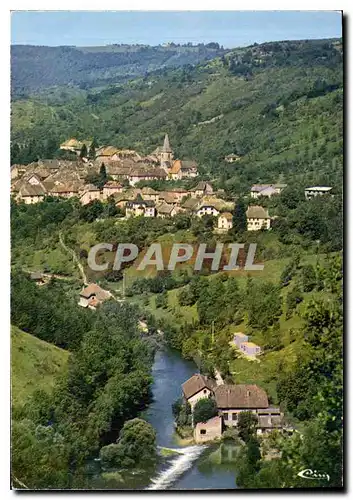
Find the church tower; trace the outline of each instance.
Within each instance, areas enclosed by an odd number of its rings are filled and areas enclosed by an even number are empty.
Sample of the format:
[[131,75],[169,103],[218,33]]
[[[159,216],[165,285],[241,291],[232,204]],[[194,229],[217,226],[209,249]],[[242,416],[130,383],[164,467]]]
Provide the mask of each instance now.
[[170,146],[168,134],[166,134],[164,140],[163,148],[162,149],[160,153],[160,157],[161,167],[164,168],[170,168],[172,164],[173,157],[173,153]]

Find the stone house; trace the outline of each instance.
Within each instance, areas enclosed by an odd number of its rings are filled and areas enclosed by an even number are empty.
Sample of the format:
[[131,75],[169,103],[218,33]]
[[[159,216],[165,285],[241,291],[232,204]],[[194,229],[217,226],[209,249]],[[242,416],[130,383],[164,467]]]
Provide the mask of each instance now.
[[83,141],[79,141],[75,138],[71,138],[66,141],[60,145],[60,149],[65,150],[71,151],[79,155],[84,144],[86,145],[87,149],[88,153],[92,144],[92,141],[86,141],[88,140]]
[[96,150],[96,154],[95,161],[99,163],[100,163],[112,160],[115,154],[116,154],[118,150],[119,149],[114,146],[105,146]]
[[116,193],[120,193],[123,192],[123,187],[119,182],[113,180],[106,182],[106,183],[103,187],[103,199],[105,200]]
[[235,154],[229,154],[223,159],[228,163],[233,163],[240,160],[242,158],[239,155]]
[[173,164],[168,173],[169,174],[169,178],[173,180],[178,180],[182,178],[181,163],[181,161],[179,160],[175,160]]
[[270,229],[270,217],[267,210],[260,206],[249,206],[246,213],[247,221],[247,231],[254,231],[264,229]]
[[46,188],[41,184],[43,183],[37,184],[24,183],[20,188],[16,196],[16,200],[22,201],[26,204],[34,204],[43,201],[47,193]]
[[139,193],[134,200],[128,201],[125,206],[126,208],[126,217],[136,217],[140,216],[149,217],[155,217],[156,213],[155,203],[151,200],[144,200]]
[[270,408],[258,410],[257,415],[258,418],[257,435],[265,434],[270,432],[276,429],[283,429],[283,413],[281,413],[279,408],[269,407]]
[[101,303],[111,298],[111,293],[102,289],[98,284],[92,283],[87,286],[83,288],[83,289],[80,293],[79,305],[83,307],[95,308]]
[[264,196],[269,198],[273,196],[274,195],[280,194],[283,189],[288,186],[285,184],[256,184],[251,187],[251,189],[250,194],[251,198],[257,199],[261,196]]
[[164,169],[158,167],[154,167],[148,166],[148,168],[135,168],[131,169],[128,178],[130,185],[134,185],[138,182],[143,180],[147,181],[156,180],[164,180],[167,178],[167,174]]
[[194,439],[196,443],[201,443],[215,440],[221,438],[223,429],[223,424],[221,416],[216,416],[205,422],[199,423],[195,425],[194,432]]
[[158,197],[159,201],[166,203],[170,205],[175,205],[179,203],[177,195],[169,191],[160,191]]
[[211,215],[215,217],[217,217],[218,216],[220,212],[219,211],[215,206],[214,204],[205,202],[203,203],[202,203],[200,207],[197,209],[196,214],[198,217],[202,217],[206,215]]
[[206,398],[213,396],[214,390],[216,386],[216,382],[212,379],[200,374],[195,374],[182,384],[182,389],[184,400],[190,404],[192,410],[197,402],[201,399]]
[[198,176],[198,171],[197,164],[195,161],[191,160],[181,160],[181,178],[193,178]]
[[192,213],[196,212],[199,207],[200,207],[201,203],[200,199],[189,197],[191,198],[188,198],[182,203],[181,208],[186,212],[192,212]]
[[58,183],[49,189],[49,193],[51,196],[55,196],[65,198],[70,198],[76,196],[78,196],[79,192],[79,188],[77,183]]
[[137,188],[132,188],[134,189],[129,189],[113,196],[116,202],[116,206],[120,208],[122,208],[126,207],[127,202],[135,200],[136,197],[139,193],[141,196],[142,190]]
[[172,166],[168,172],[169,176],[172,180],[176,180],[186,178],[192,178],[197,177],[198,173],[197,166],[196,162],[189,160],[175,160]]
[[144,199],[147,200],[151,200],[155,202],[159,202],[159,198],[160,192],[155,190],[150,187],[143,187],[141,191],[141,193]]
[[213,194],[213,188],[211,184],[207,182],[203,181],[200,181],[195,188],[188,190],[191,194],[191,196],[200,197]]
[[142,158],[135,150],[123,149],[119,149],[121,150],[116,150],[112,156],[110,158],[111,161],[116,161],[130,159],[134,161],[138,161],[143,159]]
[[305,189],[305,197],[307,200],[317,197],[315,196],[320,196],[329,194],[332,189],[332,187],[320,186],[316,186],[312,187],[309,187]]
[[126,161],[123,163],[119,161],[116,161],[106,164],[106,169],[107,175],[108,175],[114,180],[118,181],[122,181],[126,179],[128,180],[133,163],[134,162],[126,162]]
[[218,411],[218,416],[204,423],[196,424],[194,431],[194,437],[196,442],[202,442],[214,439],[221,436],[223,429],[223,422],[226,427],[236,427],[238,424],[238,418],[240,413],[246,411],[251,411],[258,419],[257,432],[259,434],[270,431],[275,428],[279,429],[283,428],[282,422],[283,415],[278,408],[269,407],[267,394],[263,389],[254,384],[243,384],[231,385],[225,384],[217,385],[216,381],[200,374],[195,374],[182,385],[182,389],[184,401],[189,402],[192,412],[198,400],[206,398],[213,398],[216,403]]
[[100,189],[93,185],[94,184],[85,185],[80,196],[80,201],[82,205],[86,205],[94,200],[101,200],[102,196]]
[[160,203],[162,204],[157,205],[156,209],[157,213],[157,217],[161,218],[172,217],[177,214],[176,208],[174,205],[168,204],[164,202]]
[[257,415],[260,411],[268,408],[269,407],[267,395],[265,391],[256,385],[241,384],[237,385],[228,385],[224,384],[216,387],[214,391],[214,395],[219,413],[222,417],[226,426],[237,426],[238,416],[241,411],[251,411]]
[[37,271],[30,273],[30,279],[36,283],[37,285],[41,285],[45,283],[45,278],[41,272]]
[[12,164],[10,168],[10,174],[11,180],[16,180],[19,176],[19,169],[17,164]]
[[229,212],[224,212],[219,215],[218,220],[218,229],[222,231],[226,231],[230,230],[233,226],[233,215]]
[[188,196],[189,192],[186,189],[182,188],[177,188],[177,187],[169,190],[166,192],[174,196],[175,200],[179,203],[187,196]]

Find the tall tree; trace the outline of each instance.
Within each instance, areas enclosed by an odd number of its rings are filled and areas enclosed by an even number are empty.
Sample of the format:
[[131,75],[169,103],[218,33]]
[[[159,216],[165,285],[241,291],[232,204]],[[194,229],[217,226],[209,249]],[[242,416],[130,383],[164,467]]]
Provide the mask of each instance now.
[[90,147],[89,154],[89,158],[93,160],[95,159],[96,155],[96,148],[94,142],[93,142]]
[[86,144],[83,144],[81,148],[80,154],[80,158],[87,158],[87,148]]
[[240,198],[236,204],[235,207],[233,214],[233,231],[236,232],[241,233],[247,230],[247,226],[246,209],[245,204],[242,198]]
[[213,399],[205,398],[201,398],[195,405],[193,414],[194,416],[194,425],[200,422],[205,422],[211,418],[217,415],[218,411],[217,408],[216,403]]

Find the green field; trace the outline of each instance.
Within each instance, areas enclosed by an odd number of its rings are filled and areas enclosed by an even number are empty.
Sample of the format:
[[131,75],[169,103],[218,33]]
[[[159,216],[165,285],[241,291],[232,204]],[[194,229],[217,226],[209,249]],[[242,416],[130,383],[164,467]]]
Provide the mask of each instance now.
[[22,406],[33,392],[38,389],[50,392],[54,385],[57,376],[61,374],[66,369],[69,353],[20,330],[16,326],[11,326],[11,387],[12,403],[13,407]]

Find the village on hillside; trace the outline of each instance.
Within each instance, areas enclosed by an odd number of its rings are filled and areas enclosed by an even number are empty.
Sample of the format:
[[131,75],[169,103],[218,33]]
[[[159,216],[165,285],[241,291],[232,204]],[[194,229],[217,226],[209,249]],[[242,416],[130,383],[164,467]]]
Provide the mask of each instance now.
[[[175,159],[167,133],[163,145],[154,150],[150,155],[144,156],[133,150],[119,149],[113,146],[105,146],[95,150],[91,141],[79,141],[71,138],[60,145],[60,149],[76,154],[77,160],[64,160],[56,159],[42,160],[26,165],[11,165],[11,195],[17,201],[31,204],[43,201],[45,197],[78,198],[82,206],[98,200],[104,202],[112,199],[116,206],[124,212],[126,218],[139,216],[148,217],[172,217],[180,213],[186,213],[200,217],[209,215],[217,218],[216,232],[226,232],[233,227],[233,216],[234,202],[226,200],[224,190],[215,190],[210,182],[200,180],[195,187],[188,190],[181,187],[172,187],[161,192],[147,186],[140,188],[135,185],[141,181],[162,181],[199,178],[198,166],[196,161]],[[267,209],[259,205],[249,205],[247,212],[247,231],[254,231],[271,228],[271,218]],[[255,200],[280,194],[287,184],[255,184],[250,188],[249,197]],[[332,187],[308,187],[304,192],[307,199],[330,192]],[[99,187],[88,180],[101,174],[106,177],[103,186]]]

